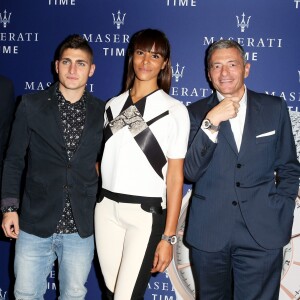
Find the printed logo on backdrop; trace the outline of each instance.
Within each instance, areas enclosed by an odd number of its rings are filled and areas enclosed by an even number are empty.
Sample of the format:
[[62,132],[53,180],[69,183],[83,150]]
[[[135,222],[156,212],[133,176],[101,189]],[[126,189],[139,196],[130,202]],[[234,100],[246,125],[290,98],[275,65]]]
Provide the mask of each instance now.
[[[214,36],[203,36],[203,45],[205,49],[211,44],[216,41],[223,39],[228,39],[235,40],[241,44],[245,48],[246,54],[246,59],[250,62],[255,62],[259,60],[259,49],[266,49],[269,51],[276,51],[276,49],[285,47],[284,46],[282,37],[273,36],[269,36],[267,31],[264,34],[264,36],[255,37],[246,35],[249,28],[255,24],[252,16],[248,15],[246,11],[243,11],[239,14],[233,16],[234,20],[232,20],[232,30],[229,32],[236,32],[236,35],[224,36],[212,35]],[[212,92],[210,88],[192,87],[187,87],[183,85],[185,81],[181,81],[182,77],[176,79],[175,75],[175,80],[171,89],[170,93],[173,97],[177,97],[195,99],[204,98],[208,96]],[[179,4],[178,0],[170,0],[166,3],[169,5],[175,5]],[[191,100],[185,100],[185,104],[188,105],[193,101]],[[290,98],[292,99],[298,95],[291,93]],[[188,2],[180,2],[182,4]],[[234,31],[234,27],[236,28]]]
[[[277,96],[281,97],[283,100],[288,101],[287,106],[290,111],[293,111],[300,112],[299,104],[298,104],[300,101],[300,91],[296,92],[297,91],[288,91],[290,92],[282,91],[265,91],[265,93],[270,95]],[[300,84],[300,70],[297,70],[298,74],[294,76],[297,76],[297,80]]]
[[114,13],[112,13],[113,19],[113,24],[116,25],[117,29],[120,29],[122,24],[123,26],[124,24],[124,19],[126,15],[126,14],[125,12],[121,18],[121,14],[120,9],[117,13],[117,15],[116,17]]
[[145,299],[158,300],[176,300],[176,298],[175,291],[169,278],[168,272],[164,271],[163,273],[160,273],[156,276],[151,278],[148,284],[147,289],[145,295]]
[[294,0],[296,7],[296,9],[298,9],[300,5],[299,4],[300,0]]
[[49,7],[50,5],[59,6],[75,6],[76,4],[75,0],[48,0]]
[[195,7],[197,3],[197,0],[166,0],[167,6],[180,7]]
[[[174,78],[173,84],[171,87],[170,91],[170,95],[178,99],[179,97],[182,98],[186,98],[186,97],[190,98],[192,97],[196,99],[208,97],[211,93],[212,92],[209,88],[195,87],[190,88],[183,86],[179,86],[177,85],[182,78],[183,80],[184,74],[185,66],[181,66],[177,61],[175,69],[172,65],[171,67],[172,73],[172,78]],[[183,100],[185,101],[180,101],[187,106],[191,104],[192,100]]]
[[57,287],[56,286],[55,278],[56,280],[55,264],[54,262],[53,265],[53,266],[51,271],[47,279],[47,291],[56,291]]
[[[41,91],[46,89],[51,86],[52,82],[45,82],[25,81],[24,90],[33,91]],[[91,93],[95,92],[94,91],[94,84],[92,83],[87,83],[86,85],[86,89]]]
[[[268,37],[270,36],[262,37],[244,36],[246,28],[249,28],[250,23],[249,23],[251,16],[246,17],[245,11],[240,16],[236,16],[237,22],[237,28],[240,28],[240,32],[244,35],[242,36],[204,36],[203,41],[203,46],[207,47],[215,41],[224,39],[228,39],[235,40],[241,44],[245,49],[246,53],[246,57],[248,61],[258,61],[259,56],[257,55],[260,53],[252,51],[261,48],[283,48],[283,39],[278,37]],[[267,31],[265,34],[268,35]],[[251,51],[246,51],[249,49]]]
[[[119,10],[116,12],[112,12],[112,20],[111,24],[112,28],[111,32],[101,32],[95,34],[93,33],[84,33],[83,36],[88,42],[95,44],[99,44],[99,51],[101,55],[112,57],[124,57],[126,53],[127,45],[129,42],[130,36],[126,33],[120,33],[124,28],[125,24],[125,20],[126,12],[122,12]],[[114,32],[115,29],[118,32]]]
[[[101,45],[99,51],[105,56],[109,56],[124,57],[126,52],[127,46],[129,42],[130,36],[127,34],[108,32],[103,33],[95,33],[97,34],[89,33],[84,33],[83,36],[89,43],[97,44]],[[24,89],[30,91],[38,91],[43,90],[49,87],[53,82],[44,82],[26,81],[25,84]],[[118,26],[124,25],[124,21],[126,13],[122,13],[119,9],[112,18],[111,26]],[[87,83],[87,90],[92,93],[94,92],[94,83]],[[61,0],[51,0],[55,3],[71,3],[69,2]],[[95,50],[97,49],[95,46]]]
[[8,14],[8,17],[7,14],[6,8],[3,13],[3,18],[1,12],[0,14],[0,24],[3,24],[3,27],[6,28],[7,26],[8,23],[9,25],[10,21],[11,13]]
[[[250,62],[254,62],[259,61],[260,57],[260,50],[262,50],[274,53],[277,49],[285,47],[283,38],[279,36],[269,36],[269,32],[264,32],[258,31],[262,36],[246,36],[247,30],[250,25],[253,26],[255,25],[255,20],[244,11],[239,16],[235,16],[236,18],[235,22],[237,27],[240,34],[233,35],[227,36],[203,36],[203,46],[206,48],[211,44],[216,41],[224,39],[236,40],[240,44],[244,47],[246,54],[246,59]],[[293,92],[282,92],[266,91],[266,93],[274,95],[279,96],[288,101],[292,101],[299,100],[299,93]],[[260,15],[260,19],[264,17],[263,15]],[[250,17],[251,18],[251,25],[250,23]]]
[[179,65],[177,61],[176,67],[176,71],[174,72],[173,66],[171,66],[172,72],[172,77],[176,78],[175,79],[175,82],[178,82],[180,78],[184,77],[183,76],[183,73],[185,66],[181,67],[181,71],[179,71]]
[[237,27],[240,27],[242,33],[243,32],[246,30],[244,29],[249,27],[249,21],[251,17],[250,15],[247,20],[246,22],[245,19],[245,13],[243,12],[241,21],[239,20],[239,16],[236,16],[237,20]]
[[[11,21],[12,12],[8,13],[6,9],[1,13],[0,14],[0,23],[2,26],[4,31],[0,32],[0,43],[1,41],[0,49],[0,53],[9,55],[11,54],[15,55],[19,54],[19,47],[21,43],[30,42],[38,42],[38,37],[39,33],[35,32],[26,32],[26,29],[24,29],[24,32],[7,32],[8,24],[10,24],[12,20]],[[19,27],[22,28],[22,26]]]
[[6,296],[7,292],[3,292],[3,291],[0,287],[0,300],[5,300],[6,298]]

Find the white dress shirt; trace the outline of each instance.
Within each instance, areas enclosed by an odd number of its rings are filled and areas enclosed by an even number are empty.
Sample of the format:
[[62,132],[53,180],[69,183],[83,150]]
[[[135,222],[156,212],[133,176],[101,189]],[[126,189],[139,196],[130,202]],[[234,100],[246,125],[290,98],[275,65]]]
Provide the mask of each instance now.
[[[240,149],[245,121],[246,116],[247,100],[247,90],[245,85],[245,90],[244,94],[239,102],[240,106],[236,117],[234,118],[229,119],[229,120],[234,137],[237,146],[238,152]],[[201,128],[215,144],[217,141],[218,131],[213,133],[208,129],[204,129],[202,125]],[[222,94],[217,91],[217,96],[219,100],[220,101],[221,101],[225,98]]]

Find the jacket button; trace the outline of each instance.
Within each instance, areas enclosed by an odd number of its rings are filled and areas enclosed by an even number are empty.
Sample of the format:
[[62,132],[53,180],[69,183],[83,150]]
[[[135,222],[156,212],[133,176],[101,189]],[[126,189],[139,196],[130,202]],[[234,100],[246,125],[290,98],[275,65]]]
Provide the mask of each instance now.
[[63,188],[66,189],[68,188],[68,185],[64,185]]
[[235,202],[234,200],[232,203],[233,206],[236,206],[237,204],[236,200]]
[[236,182],[236,186],[239,187],[240,187],[240,182]]
[[71,168],[71,164],[67,164],[67,168],[70,169]]
[[205,146],[201,151],[201,155],[202,157],[206,155],[207,149]]
[[241,168],[241,164],[239,162],[236,166],[237,168]]

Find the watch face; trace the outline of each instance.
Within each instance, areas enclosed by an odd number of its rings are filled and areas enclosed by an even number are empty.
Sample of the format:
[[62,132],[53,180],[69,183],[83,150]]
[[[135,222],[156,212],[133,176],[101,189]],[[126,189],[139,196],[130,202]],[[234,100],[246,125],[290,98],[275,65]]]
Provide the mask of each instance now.
[[[186,215],[192,190],[189,190],[184,197],[182,203],[181,211],[176,233],[177,235],[177,243],[173,247],[173,259],[167,270],[176,294],[176,300],[195,300],[195,286],[189,258],[189,250],[184,242],[184,232]],[[295,217],[293,229],[294,234],[289,244],[284,247],[283,252],[283,258],[284,256],[280,286],[280,293],[279,300],[300,300],[300,282],[299,278],[300,270],[300,211],[299,213],[300,207],[299,196],[296,201],[295,213],[294,214]]]
[[170,243],[173,245],[177,243],[177,236],[175,235],[170,238]]
[[211,125],[210,121],[206,119],[203,121],[203,127],[206,129],[208,129]]
[[291,239],[290,243],[284,247],[283,253],[284,257],[283,263],[282,274],[280,285],[280,295],[279,300],[288,300],[293,299],[297,300],[300,299],[300,283],[299,279],[300,265],[300,235]]
[[168,268],[168,273],[173,286],[175,290],[177,300],[195,300],[195,286],[193,276],[189,259],[189,250],[184,242],[184,232],[186,215],[190,196],[191,194],[191,190],[189,190],[183,199],[182,206],[177,228],[177,243],[173,247],[173,259],[171,263]]
[[[284,247],[283,252],[283,262],[282,275],[280,285],[280,291],[279,300],[299,300],[300,298],[300,232],[300,190],[299,190],[294,212],[294,219],[292,231],[292,238],[289,244]],[[300,113],[295,111],[289,111],[290,117],[291,118],[293,134],[296,142],[297,150],[297,156],[299,161],[300,157]]]
[[292,232],[292,237],[288,245],[283,248],[283,262],[280,287],[280,300],[288,300],[292,299],[299,300],[300,298],[300,282],[299,278],[300,270],[300,200],[299,195],[296,199],[296,203],[294,213],[294,220]]

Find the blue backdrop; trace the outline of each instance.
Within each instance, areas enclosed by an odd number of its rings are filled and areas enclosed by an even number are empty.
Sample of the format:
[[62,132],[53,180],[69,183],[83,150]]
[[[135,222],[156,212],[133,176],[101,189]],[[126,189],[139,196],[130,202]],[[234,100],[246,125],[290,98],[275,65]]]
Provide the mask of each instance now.
[[[272,0],[258,1],[236,0],[153,0],[149,1],[133,0],[25,0],[0,0],[0,73],[12,79],[14,83],[17,96],[47,88],[53,82],[52,65],[55,51],[59,43],[69,34],[78,33],[84,36],[90,43],[94,50],[96,69],[95,75],[89,80],[88,89],[101,99],[106,100],[120,92],[122,85],[124,65],[124,58],[130,37],[134,32],[147,27],[161,29],[168,35],[172,48],[173,81],[170,94],[187,105],[210,94],[210,89],[206,79],[204,67],[204,56],[206,48],[214,41],[223,38],[231,38],[240,42],[246,50],[251,67],[250,75],[246,82],[247,86],[254,90],[283,97],[291,111],[298,111],[300,107],[300,37],[299,33],[300,23],[300,0]],[[11,292],[13,282],[12,265],[14,243],[2,237],[0,241],[0,299],[13,299]],[[145,299],[166,300],[176,299],[175,288],[171,283],[168,272],[152,278],[148,286]],[[100,299],[102,278],[96,258],[87,284],[89,291],[86,299]],[[56,295],[55,267],[50,275],[46,299],[55,299]],[[290,295],[296,296],[300,289],[299,278],[293,287],[289,289]],[[281,299],[293,299],[284,297],[289,294],[284,291]]]

